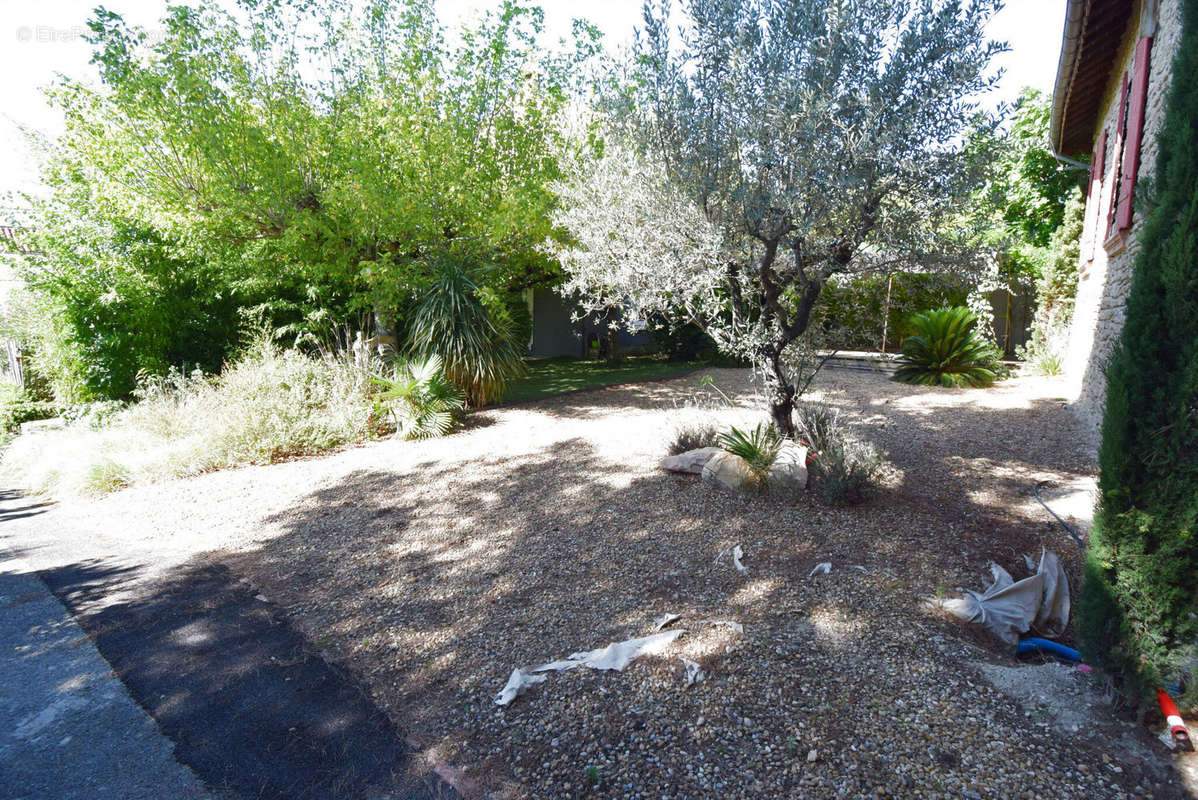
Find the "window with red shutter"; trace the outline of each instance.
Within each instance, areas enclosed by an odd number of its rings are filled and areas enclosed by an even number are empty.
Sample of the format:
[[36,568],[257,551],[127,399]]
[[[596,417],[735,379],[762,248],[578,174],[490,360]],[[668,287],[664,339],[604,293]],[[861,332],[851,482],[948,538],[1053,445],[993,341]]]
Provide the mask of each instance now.
[[1118,192],[1118,202],[1115,221],[1115,231],[1121,231],[1130,227],[1132,219],[1134,190],[1139,164],[1139,155],[1144,123],[1144,116],[1150,70],[1149,59],[1152,42],[1152,37],[1142,37],[1137,43],[1133,68],[1132,88],[1128,104],[1127,131],[1121,169],[1122,176]]
[[1102,130],[1091,159],[1089,191],[1087,195],[1087,211],[1081,251],[1087,262],[1093,260],[1096,250],[1097,234],[1101,213],[1102,184],[1108,137],[1108,131]]
[[1113,151],[1114,165],[1110,187],[1110,198],[1107,210],[1107,216],[1104,239],[1109,238],[1115,231],[1116,210],[1119,202],[1119,193],[1121,185],[1124,146],[1126,139],[1127,104],[1129,93],[1129,76],[1125,71],[1122,81]]

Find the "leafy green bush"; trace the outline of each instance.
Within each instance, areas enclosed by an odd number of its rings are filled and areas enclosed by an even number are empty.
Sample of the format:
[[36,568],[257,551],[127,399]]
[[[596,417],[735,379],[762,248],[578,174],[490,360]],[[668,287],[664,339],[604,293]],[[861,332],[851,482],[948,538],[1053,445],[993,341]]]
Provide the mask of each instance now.
[[54,494],[91,493],[248,463],[266,463],[291,456],[313,454],[376,435],[368,376],[348,358],[315,358],[293,350],[281,350],[261,338],[219,376],[173,371],[163,377],[145,377],[135,393],[138,403],[97,419],[85,414],[63,429],[18,437],[7,450],[0,464],[4,479],[24,490]]
[[671,361],[715,361],[721,358],[718,348],[710,336],[693,323],[689,322],[679,324],[662,316],[650,320],[649,330],[657,352]]
[[976,334],[972,327],[976,319],[975,315],[963,306],[915,314],[910,321],[914,334],[903,340],[901,364],[894,376],[896,381],[922,385],[938,385],[950,387],[981,387],[991,385],[997,377],[998,357],[992,345]]
[[707,419],[681,421],[676,425],[672,437],[669,442],[667,448],[669,455],[676,455],[699,448],[720,446],[720,433],[719,428],[715,421]]
[[884,463],[883,455],[875,446],[852,435],[839,412],[833,407],[821,403],[805,402],[797,405],[795,411],[796,428],[802,442],[808,446],[812,454],[807,467],[815,488],[825,501],[833,505],[848,505],[861,502],[877,483]]
[[54,403],[35,399],[15,385],[5,382],[0,385],[0,432],[15,432],[25,422],[46,419],[57,416],[59,409]]
[[431,356],[421,360],[409,360],[397,364],[390,378],[374,377],[372,382],[383,389],[374,397],[378,406],[387,410],[395,420],[397,436],[407,439],[420,439],[444,435],[452,429],[455,421],[455,413],[463,407],[464,401],[460,392],[445,380],[440,357]]
[[[34,369],[45,374],[54,387],[57,401],[66,402],[96,398],[121,399],[130,397],[142,372],[162,373],[171,365],[184,363],[210,371],[217,370],[239,338],[238,304],[246,299],[211,265],[177,255],[182,246],[143,226],[101,216],[89,201],[72,198],[74,211],[46,217],[32,240],[38,252],[24,257],[19,267],[27,288],[10,317],[13,335],[34,353]],[[86,188],[60,183],[58,201],[64,201],[74,193],[86,193]]]
[[719,446],[726,451],[743,459],[750,469],[753,486],[763,491],[768,481],[770,469],[776,460],[784,439],[773,425],[759,424],[750,432],[746,433],[733,426],[728,432],[722,433],[718,436]]
[[1122,674],[1133,691],[1181,682],[1187,687],[1181,704],[1198,707],[1198,500],[1198,228],[1198,36],[1198,0],[1185,1],[1183,31],[1167,101],[1153,188],[1139,237],[1141,243],[1127,305],[1125,326],[1107,372],[1107,395],[1099,457],[1100,504],[1087,549],[1086,575],[1079,597],[1078,634],[1086,658]]
[[117,414],[126,408],[127,404],[120,401],[94,401],[87,403],[72,404],[62,409],[61,417],[68,423],[81,423],[93,429],[100,428],[112,421]]

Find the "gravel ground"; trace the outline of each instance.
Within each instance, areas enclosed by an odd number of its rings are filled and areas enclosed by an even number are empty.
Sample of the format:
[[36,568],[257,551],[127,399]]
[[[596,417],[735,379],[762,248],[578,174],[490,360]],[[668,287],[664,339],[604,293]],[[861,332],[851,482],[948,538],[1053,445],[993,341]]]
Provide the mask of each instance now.
[[[429,443],[382,442],[316,458],[133,489],[99,500],[60,505],[5,532],[10,545],[38,566],[91,561],[136,564],[128,592],[150,591],[155,579],[205,560],[225,563],[283,609],[312,642],[363,679],[378,703],[467,794],[500,797],[1184,797],[1185,790],[1163,747],[1111,703],[1102,679],[1072,670],[1024,668],[990,637],[928,608],[926,599],[983,583],[990,558],[1023,576],[1022,555],[1046,546],[1061,555],[1076,586],[1078,549],[1031,497],[1038,480],[1082,528],[1093,466],[1052,379],[1015,379],[988,390],[956,391],[898,385],[874,373],[828,370],[812,394],[845,410],[863,435],[888,451],[886,486],[862,506],[833,510],[806,496],[757,498],[726,493],[655,468],[677,421],[694,414],[703,376],[591,392],[474,414],[463,432]],[[492,701],[512,670],[652,632],[654,618],[669,612],[686,632],[667,650],[616,673],[581,669],[553,674],[505,708]],[[736,404],[714,412],[725,422],[753,423],[761,416],[746,371],[707,372]],[[747,575],[715,561],[721,550],[741,544]],[[682,657],[698,662],[709,677],[687,687]],[[831,574],[808,577],[813,565],[832,562]],[[1069,714],[1052,703],[1066,689]]]

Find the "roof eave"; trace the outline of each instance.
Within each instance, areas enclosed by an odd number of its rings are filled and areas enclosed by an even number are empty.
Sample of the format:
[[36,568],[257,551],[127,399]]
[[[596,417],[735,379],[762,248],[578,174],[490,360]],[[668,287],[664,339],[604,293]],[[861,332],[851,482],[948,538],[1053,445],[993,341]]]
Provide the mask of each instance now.
[[1061,152],[1064,136],[1065,111],[1070,91],[1076,74],[1084,25],[1092,0],[1067,0],[1064,29],[1053,97],[1050,125],[1051,144],[1055,152]]

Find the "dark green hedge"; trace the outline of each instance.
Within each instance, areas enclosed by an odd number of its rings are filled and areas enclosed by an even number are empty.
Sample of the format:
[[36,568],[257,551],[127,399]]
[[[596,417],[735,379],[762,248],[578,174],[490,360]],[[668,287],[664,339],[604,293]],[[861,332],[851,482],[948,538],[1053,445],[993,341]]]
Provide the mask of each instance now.
[[836,345],[845,349],[874,351],[881,347],[884,321],[888,318],[886,333],[886,350],[898,353],[902,339],[911,333],[909,321],[914,314],[934,309],[965,305],[971,286],[961,278],[949,275],[901,273],[894,275],[890,290],[889,315],[885,314],[889,276],[880,274],[837,278],[824,287],[811,324],[820,326],[832,336]]
[[1198,0],[1185,0],[1183,36],[1168,99],[1150,206],[1146,213],[1122,337],[1109,367],[1107,398],[1100,453],[1100,509],[1088,551],[1087,571],[1079,602],[1079,633],[1086,656],[1122,673],[1134,691],[1186,680],[1186,703],[1198,706]]

